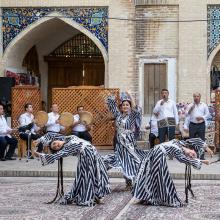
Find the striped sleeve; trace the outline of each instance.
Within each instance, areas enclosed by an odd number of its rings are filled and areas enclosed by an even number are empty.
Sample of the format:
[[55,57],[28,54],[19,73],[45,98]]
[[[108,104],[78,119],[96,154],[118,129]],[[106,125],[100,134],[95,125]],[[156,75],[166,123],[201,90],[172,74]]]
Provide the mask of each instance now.
[[197,153],[199,157],[203,154],[204,154],[205,148],[206,150],[207,144],[200,138],[190,138],[192,139],[187,139],[186,141]]
[[64,140],[65,136],[54,132],[49,132],[47,133],[38,139],[36,140],[41,143],[45,146],[48,146],[51,141],[56,140]]
[[187,139],[186,142],[191,146],[195,149],[193,150],[197,150],[196,151],[200,148],[206,149],[207,145],[205,142],[206,141],[204,141],[200,138],[189,138],[191,139]]
[[120,111],[119,111],[115,98],[115,96],[108,96],[106,101],[109,109],[113,114],[115,118],[120,115]]
[[171,156],[174,156],[179,162],[184,163],[188,165],[192,165],[193,167],[193,168],[197,169],[201,169],[201,165],[202,165],[201,161],[198,159],[192,159],[186,156],[182,151],[183,150],[177,149],[176,150],[172,152],[175,153]]
[[52,154],[40,154],[40,159],[43,166],[46,165],[51,164],[55,162],[55,160],[59,160],[60,158],[67,157],[71,155],[73,156],[77,154],[78,152],[78,144],[74,144],[70,145],[66,147],[65,147],[61,150],[56,153]]
[[138,127],[142,126],[141,125],[142,117],[142,111],[141,107],[137,106],[135,106],[133,110],[132,108],[131,115],[131,121],[135,121]]

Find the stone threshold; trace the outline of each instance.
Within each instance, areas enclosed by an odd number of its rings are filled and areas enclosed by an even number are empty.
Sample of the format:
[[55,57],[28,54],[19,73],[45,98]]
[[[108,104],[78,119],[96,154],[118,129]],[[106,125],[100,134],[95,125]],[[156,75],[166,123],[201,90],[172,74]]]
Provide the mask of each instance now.
[[[0,177],[57,177],[57,171],[25,171],[7,170],[1,170],[0,173]],[[192,179],[195,180],[220,180],[220,174],[210,174],[198,173],[196,174],[192,174]],[[172,178],[175,179],[185,179],[185,173],[171,173]],[[109,177],[112,178],[123,178],[123,175],[119,172],[109,172]],[[66,177],[70,178],[75,177],[76,172],[66,171],[64,171],[63,174],[64,177]]]

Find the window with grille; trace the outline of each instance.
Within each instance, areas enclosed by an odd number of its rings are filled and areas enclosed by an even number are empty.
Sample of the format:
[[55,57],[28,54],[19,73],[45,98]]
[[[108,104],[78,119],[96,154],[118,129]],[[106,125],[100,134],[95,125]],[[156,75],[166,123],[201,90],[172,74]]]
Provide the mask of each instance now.
[[99,49],[93,41],[85,35],[81,33],[80,33],[67,41],[54,50],[49,56],[56,57],[64,57],[69,58],[67,57],[82,58],[102,58],[102,55]]
[[150,63],[152,64],[145,64],[144,67],[144,114],[147,115],[151,115],[154,107],[156,103],[160,98],[160,92],[162,89],[167,87],[167,77],[166,64],[154,64]]

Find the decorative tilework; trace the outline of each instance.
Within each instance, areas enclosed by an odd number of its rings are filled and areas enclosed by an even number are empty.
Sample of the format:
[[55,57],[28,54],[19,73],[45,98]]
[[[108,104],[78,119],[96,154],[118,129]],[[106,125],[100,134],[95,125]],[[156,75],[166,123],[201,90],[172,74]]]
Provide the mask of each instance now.
[[71,19],[79,24],[88,30],[98,38],[108,52],[108,7],[97,7],[95,8],[2,8],[3,18],[3,49],[5,50],[11,41],[22,31],[29,25],[33,23],[41,18],[48,16],[53,12],[59,12],[63,17]]
[[208,53],[208,57],[211,53],[220,42],[220,5],[211,5],[209,6],[208,7],[208,45],[207,43],[208,47],[207,49]]

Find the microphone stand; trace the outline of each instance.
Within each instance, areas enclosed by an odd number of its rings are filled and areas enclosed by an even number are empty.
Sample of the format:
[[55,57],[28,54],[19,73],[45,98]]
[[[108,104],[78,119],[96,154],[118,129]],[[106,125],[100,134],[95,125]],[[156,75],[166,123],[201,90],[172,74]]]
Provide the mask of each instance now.
[[46,204],[49,204],[56,203],[64,196],[63,183],[63,158],[60,158],[58,161],[58,171],[57,186],[56,192],[55,196],[53,200],[49,202],[46,202]]

